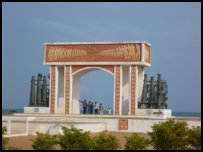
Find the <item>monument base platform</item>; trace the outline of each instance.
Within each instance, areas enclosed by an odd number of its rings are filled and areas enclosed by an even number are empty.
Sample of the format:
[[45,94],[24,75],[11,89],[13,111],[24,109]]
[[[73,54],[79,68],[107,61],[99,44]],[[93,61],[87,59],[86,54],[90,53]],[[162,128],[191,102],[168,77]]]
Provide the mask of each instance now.
[[[166,119],[147,116],[130,116],[126,115],[126,116],[103,115],[74,115],[54,114],[25,114],[15,113],[12,115],[2,115],[2,125],[6,126],[11,129],[8,131],[10,135],[15,134],[13,135],[22,133],[24,135],[36,135],[37,131],[42,133],[51,134],[55,134],[62,133],[61,126],[64,126],[68,128],[72,126],[85,131],[96,132],[100,132],[105,130],[109,131],[128,132],[141,132],[145,133],[149,131],[152,131],[151,126],[155,123],[164,122],[171,118],[175,118],[175,120],[179,121],[178,119],[172,116]],[[201,126],[201,118],[197,119],[190,119],[183,120],[189,122],[189,126]],[[21,132],[17,129],[23,130]]]
[[49,114],[50,112],[50,108],[48,107],[24,107],[24,113],[43,113],[41,114],[45,113]]

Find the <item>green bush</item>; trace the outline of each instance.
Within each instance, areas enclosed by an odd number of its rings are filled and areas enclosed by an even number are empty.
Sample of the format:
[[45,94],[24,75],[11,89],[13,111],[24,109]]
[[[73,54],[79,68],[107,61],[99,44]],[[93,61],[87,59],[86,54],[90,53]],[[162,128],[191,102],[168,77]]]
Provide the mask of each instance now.
[[188,130],[188,143],[191,148],[192,149],[197,150],[201,150],[201,127],[198,126],[196,127],[193,126],[192,128]]
[[81,132],[84,130],[78,129],[74,128],[76,127],[71,126],[71,129],[65,128],[67,127],[62,127],[62,128],[64,135],[59,135],[59,140],[58,142],[61,147],[62,150],[87,150],[91,149],[92,145],[92,141],[89,135],[91,133],[89,132]]
[[4,136],[7,130],[8,129],[4,126],[3,128],[2,126],[2,150],[5,150],[6,149],[5,145],[6,146],[9,140],[9,139],[4,137],[3,134]]
[[9,147],[8,150],[23,150],[21,148],[15,147]]
[[54,150],[57,144],[57,137],[55,134],[54,136],[48,135],[41,133],[37,132],[37,138],[35,139],[31,139],[31,141],[33,141],[32,147],[34,148],[32,149],[39,150]]
[[149,140],[144,138],[145,137],[140,137],[137,133],[133,133],[132,136],[128,137],[129,136],[125,136],[126,141],[125,150],[146,150],[146,148],[149,144]]
[[152,127],[152,132],[148,132],[148,133],[151,137],[151,143],[157,151],[158,150],[183,150],[187,149],[187,143],[188,129],[188,125],[185,121],[181,122],[175,122],[175,120],[170,120],[168,121],[156,124],[155,123]]
[[[5,138],[3,135],[5,135],[5,134],[7,130],[8,129],[4,126],[3,125],[2,130],[2,150],[6,150],[6,145],[8,144],[9,138]],[[13,147],[8,147],[8,150],[21,150],[21,148]]]
[[96,150],[115,150],[119,148],[120,148],[120,143],[118,139],[114,136],[111,134],[107,134],[104,132],[99,133],[99,136],[94,137],[93,140],[93,149]]
[[10,110],[9,113],[16,113],[18,111],[14,110]]

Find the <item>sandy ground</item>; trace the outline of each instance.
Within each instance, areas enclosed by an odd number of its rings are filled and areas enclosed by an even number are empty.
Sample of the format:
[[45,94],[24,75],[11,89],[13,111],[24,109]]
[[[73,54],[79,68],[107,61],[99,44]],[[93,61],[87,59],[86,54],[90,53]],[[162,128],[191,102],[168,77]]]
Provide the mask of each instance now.
[[[18,137],[10,137],[9,139],[9,143],[8,141],[7,147],[12,146],[21,148],[23,150],[33,150],[32,145],[32,141],[29,140],[32,139],[36,138],[36,136],[20,136]],[[131,136],[132,134],[133,133],[125,132],[107,132],[110,133],[115,136],[120,140],[121,145],[121,149],[124,149],[124,144],[125,146],[126,141],[124,137],[125,136]],[[150,138],[147,133],[138,133],[139,135],[148,139]],[[90,136],[93,137],[98,135],[100,133],[91,133]],[[150,146],[149,148],[148,146],[148,149],[152,149],[154,148]]]

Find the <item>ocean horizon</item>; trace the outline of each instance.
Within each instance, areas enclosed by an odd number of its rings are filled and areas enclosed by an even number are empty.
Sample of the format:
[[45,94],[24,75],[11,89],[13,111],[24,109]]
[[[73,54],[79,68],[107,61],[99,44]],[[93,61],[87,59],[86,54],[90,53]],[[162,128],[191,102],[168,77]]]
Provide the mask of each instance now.
[[[172,116],[181,117],[201,117],[201,112],[177,112],[173,111],[175,112],[172,111]],[[5,112],[16,111],[16,113],[23,113],[24,111],[24,109],[19,109],[21,108],[17,109],[19,108],[2,108],[2,113]],[[108,114],[107,110],[104,110],[104,114]],[[82,115],[82,110],[80,112]],[[112,112],[113,114],[113,109]]]

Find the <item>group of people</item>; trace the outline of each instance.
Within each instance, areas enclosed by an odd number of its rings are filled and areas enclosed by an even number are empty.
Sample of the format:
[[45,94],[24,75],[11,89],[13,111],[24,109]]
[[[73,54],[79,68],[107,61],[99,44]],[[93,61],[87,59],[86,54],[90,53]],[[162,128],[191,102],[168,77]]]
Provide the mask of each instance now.
[[[102,104],[99,105],[99,107],[97,102],[94,103],[90,101],[89,102],[88,104],[85,98],[84,101],[80,101],[80,100],[78,101],[82,102],[83,106],[83,114],[93,114],[93,110],[94,110],[94,114],[98,114],[98,108],[100,112],[100,115],[103,115],[103,110],[104,108]],[[111,109],[109,107],[108,111],[109,114],[111,114]],[[109,110],[110,109],[110,112]]]

